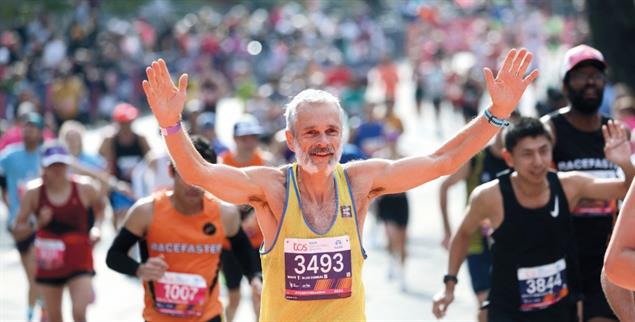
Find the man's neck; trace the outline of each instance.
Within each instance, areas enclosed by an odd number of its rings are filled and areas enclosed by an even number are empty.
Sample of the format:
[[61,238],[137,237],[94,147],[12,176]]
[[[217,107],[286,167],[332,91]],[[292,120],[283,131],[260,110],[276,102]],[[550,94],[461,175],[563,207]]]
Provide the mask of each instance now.
[[313,174],[303,170],[299,165],[298,168],[297,179],[301,195],[305,198],[308,198],[313,201],[322,202],[326,202],[329,197],[331,196],[334,189],[332,178],[333,173],[320,172]]
[[547,190],[549,186],[546,176],[543,181],[539,184],[533,183],[523,179],[521,176],[517,175],[512,177],[512,181],[513,185],[517,188],[517,193],[520,193],[524,197],[531,200],[540,196]]
[[242,163],[246,163],[252,160],[255,154],[255,151],[244,151],[236,150],[235,157],[237,162]]
[[50,194],[58,194],[64,191],[68,188],[70,187],[70,181],[68,180],[50,180],[45,182],[45,187],[46,191]]
[[26,151],[31,152],[35,151],[38,148],[39,144],[37,143],[29,143],[25,142],[24,145]]
[[587,114],[579,112],[575,108],[571,107],[565,116],[570,123],[577,129],[583,131],[590,132],[598,130],[601,128],[601,117],[599,112],[591,114]]
[[203,208],[203,200],[201,199],[197,202],[194,203],[183,200],[174,193],[171,194],[170,200],[175,210],[181,214],[186,215],[193,215],[201,212]]

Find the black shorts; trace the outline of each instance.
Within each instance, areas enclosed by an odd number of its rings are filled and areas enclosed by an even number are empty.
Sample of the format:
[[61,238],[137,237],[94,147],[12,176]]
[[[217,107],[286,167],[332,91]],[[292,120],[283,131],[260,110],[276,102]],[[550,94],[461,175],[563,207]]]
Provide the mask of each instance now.
[[613,319],[618,320],[607,301],[605,295],[602,293],[585,293],[583,303],[583,311],[584,321],[587,321],[592,318],[596,318],[600,317]]
[[[230,250],[223,249],[221,256],[221,261],[222,271],[225,278],[225,282],[226,286],[229,290],[232,290],[240,288],[240,284],[243,276],[243,273],[240,264],[237,259],[234,252]],[[251,255],[256,256],[257,267],[261,272],[261,264],[258,253],[258,249],[254,249],[254,254]]]
[[401,227],[406,227],[408,223],[409,219],[409,206],[407,197],[405,193],[398,194],[386,195],[379,199],[378,204],[378,215],[380,219],[386,222],[390,222],[395,224]]
[[571,314],[575,315],[574,306],[570,305],[568,301],[565,299],[554,305],[545,309],[525,312],[522,312],[517,310],[497,308],[490,305],[487,309],[488,322],[544,322],[559,321],[565,322],[576,321]]
[[71,273],[67,276],[60,278],[44,278],[36,277],[36,282],[40,284],[44,284],[50,286],[62,286],[69,282],[73,278],[86,275],[91,276],[95,276],[95,271],[79,271]]
[[31,247],[34,244],[36,237],[35,233],[33,233],[28,237],[20,241],[16,241],[16,247],[20,254],[25,254]]

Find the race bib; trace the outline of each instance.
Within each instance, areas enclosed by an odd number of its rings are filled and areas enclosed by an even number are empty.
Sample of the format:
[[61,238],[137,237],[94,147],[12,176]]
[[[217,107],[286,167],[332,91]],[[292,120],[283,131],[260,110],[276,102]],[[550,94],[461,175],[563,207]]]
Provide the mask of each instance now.
[[556,303],[566,296],[569,292],[567,284],[566,263],[563,258],[553,263],[529,268],[522,268],[518,269],[517,274],[519,283],[521,311],[527,311],[539,309],[543,309]]
[[35,241],[36,260],[39,268],[45,270],[50,270],[57,269],[62,267],[64,263],[64,255],[66,247],[62,240],[54,239],[50,239],[37,237]]
[[155,309],[160,313],[178,317],[201,316],[204,308],[207,291],[207,284],[204,278],[200,275],[183,273],[166,272],[162,278],[155,282]]
[[309,300],[334,299],[350,297],[352,292],[352,273],[350,239],[348,236],[332,237],[310,239],[287,238],[284,245],[285,267],[285,298],[289,300]]

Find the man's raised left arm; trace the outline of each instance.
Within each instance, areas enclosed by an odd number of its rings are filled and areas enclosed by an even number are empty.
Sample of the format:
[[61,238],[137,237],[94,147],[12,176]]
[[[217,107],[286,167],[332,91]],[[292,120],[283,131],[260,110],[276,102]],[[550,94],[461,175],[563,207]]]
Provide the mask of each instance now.
[[525,77],[525,73],[532,60],[532,54],[525,49],[519,51],[512,49],[508,53],[496,77],[490,68],[484,68],[484,75],[492,104],[487,110],[487,114],[477,117],[464,127],[461,131],[430,155],[409,157],[393,161],[377,159],[361,161],[357,164],[352,164],[350,168],[370,176],[373,180],[370,190],[370,196],[407,191],[433,179],[456,172],[460,167],[484,147],[487,143],[500,129],[502,122],[510,116],[527,87],[538,75],[538,71],[534,70]]

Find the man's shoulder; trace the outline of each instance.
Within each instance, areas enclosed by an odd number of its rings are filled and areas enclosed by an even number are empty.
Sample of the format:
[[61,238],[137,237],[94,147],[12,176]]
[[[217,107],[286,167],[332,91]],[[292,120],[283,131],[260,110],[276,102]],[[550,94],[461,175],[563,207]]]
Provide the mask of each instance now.
[[130,209],[131,216],[132,215],[152,215],[154,205],[156,198],[154,195],[150,195],[139,199],[134,203]]
[[470,195],[470,204],[478,203],[477,204],[489,203],[493,201],[497,198],[501,198],[500,185],[500,179],[495,179],[488,182],[482,184],[478,186],[474,189]]
[[570,111],[570,107],[566,106],[555,110],[547,114],[546,114],[540,118],[543,123],[549,123],[562,118]]
[[5,158],[14,157],[19,155],[25,152],[25,148],[23,143],[21,142],[16,142],[18,143],[13,143],[6,146],[0,153],[0,158]]

